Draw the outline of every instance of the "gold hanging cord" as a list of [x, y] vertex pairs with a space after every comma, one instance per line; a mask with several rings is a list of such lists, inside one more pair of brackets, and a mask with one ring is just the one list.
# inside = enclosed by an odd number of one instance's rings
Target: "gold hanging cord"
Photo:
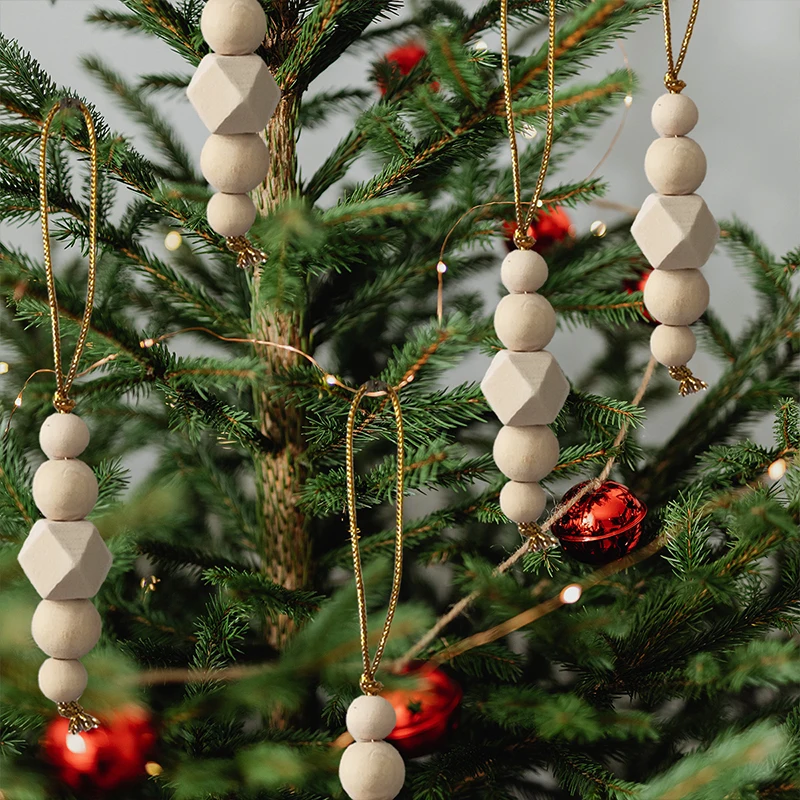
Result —
[[677, 62], [673, 56], [671, 22], [669, 0], [662, 0], [663, 20], [666, 52], [668, 68], [664, 78], [664, 84], [669, 92], [679, 94], [687, 84], [678, 77], [683, 64], [694, 29], [699, 8], [700, 0], [694, 0], [678, 57]]
[[549, 0], [548, 21], [548, 46], [547, 63], [548, 83], [546, 135], [539, 174], [532, 199], [526, 213], [523, 208], [519, 158], [513, 112], [513, 101], [510, 70], [510, 58], [508, 38], [508, 0], [501, 0], [501, 49], [505, 112], [512, 165], [512, 171], [517, 227], [514, 233], [514, 241], [520, 249], [532, 249], [536, 239], [528, 235], [528, 230], [538, 209], [540, 198], [548, 168], [552, 149], [554, 129], [555, 80], [556, 14], [555, 0]]
[[[55, 375], [57, 389], [52, 403], [59, 413], [69, 413], [75, 408], [75, 402], [68, 396], [76, 376], [80, 359], [86, 343], [94, 301], [96, 282], [96, 256], [98, 189], [98, 158], [96, 133], [90, 112], [82, 102], [73, 98], [65, 98], [53, 106], [43, 124], [40, 146], [39, 185], [41, 223], [49, 309], [51, 317]], [[62, 368], [61, 339], [57, 297], [53, 271], [49, 225], [49, 209], [47, 193], [47, 143], [54, 117], [63, 109], [79, 109], [83, 115], [88, 133], [90, 152], [90, 193], [89, 228], [88, 281], [85, 307], [74, 352], [66, 376]]]
[[[371, 381], [360, 387], [352, 401], [347, 423], [346, 457], [347, 509], [358, 605], [363, 672], [360, 681], [361, 690], [368, 695], [378, 695], [384, 686], [374, 678], [383, 655], [398, 602], [402, 573], [403, 545], [404, 447], [404, 429], [399, 397], [396, 390], [390, 386]], [[360, 534], [357, 523], [354, 459], [355, 418], [362, 399], [367, 395], [374, 396], [378, 390], [389, 396], [393, 407], [397, 431], [397, 471], [394, 562], [392, 587], [386, 617], [374, 658], [370, 659], [369, 648], [367, 613], [363, 572], [359, 547]]]

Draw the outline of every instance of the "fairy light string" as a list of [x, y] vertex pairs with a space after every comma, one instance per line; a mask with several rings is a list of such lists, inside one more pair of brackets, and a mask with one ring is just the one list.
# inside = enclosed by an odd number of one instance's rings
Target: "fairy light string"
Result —
[[[383, 655], [398, 602], [402, 576], [403, 542], [404, 454], [404, 433], [402, 413], [398, 393], [393, 387], [379, 381], [369, 381], [358, 389], [353, 399], [347, 421], [346, 448], [346, 488], [350, 538], [357, 597], [363, 670], [360, 680], [361, 690], [367, 695], [378, 695], [384, 687], [375, 677]], [[393, 408], [397, 431], [396, 469], [397, 479], [395, 503], [394, 563], [391, 592], [385, 620], [374, 658], [370, 657], [369, 646], [368, 619], [364, 578], [359, 545], [360, 533], [357, 520], [354, 457], [356, 415], [362, 400], [366, 396], [382, 395], [388, 395]]]

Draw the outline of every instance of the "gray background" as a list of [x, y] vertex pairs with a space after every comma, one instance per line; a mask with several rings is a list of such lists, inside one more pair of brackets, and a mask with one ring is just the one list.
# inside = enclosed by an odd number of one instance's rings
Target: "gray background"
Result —
[[[780, 254], [798, 244], [798, 189], [800, 185], [798, 77], [800, 73], [800, 0], [704, 0], [695, 34], [682, 75], [700, 111], [701, 121], [693, 135], [706, 151], [710, 170], [701, 191], [718, 219], [736, 215], [752, 225], [774, 251]], [[87, 13], [96, 6], [115, 7], [113, 0], [57, 0], [0, 0], [0, 31], [20, 41], [60, 83], [92, 98], [113, 127], [122, 131], [147, 153], [147, 146], [114, 105], [82, 71], [78, 58], [83, 54], [98, 54], [125, 76], [133, 77], [142, 72], [186, 71], [188, 66], [161, 41], [99, 29], [84, 22]], [[650, 104], [663, 90], [664, 58], [660, 19], [656, 17], [641, 25], [623, 45], [632, 69], [642, 82], [618, 142], [599, 173], [612, 184], [608, 199], [625, 206], [637, 206], [650, 191], [641, 167], [644, 153], [654, 135], [649, 122]], [[712, 307], [736, 333], [757, 310], [752, 291], [725, 255], [717, 253], [705, 269], [712, 291]], [[568, 374], [576, 374], [601, 344], [589, 330], [559, 331], [551, 347]], [[344, 114], [324, 129], [303, 135], [298, 148], [303, 173], [311, 173], [332, 145], [349, 127]], [[559, 173], [559, 180], [584, 178], [602, 157], [620, 122], [622, 110]], [[161, 105], [198, 158], [206, 133], [187, 101], [173, 97]], [[312, 90], [349, 84], [364, 85], [366, 59], [345, 57], [318, 80]], [[649, 420], [645, 437], [649, 442], [663, 439], [697, 399], [679, 400]], [[41, 247], [36, 224], [25, 230], [0, 229], [3, 240], [26, 245], [34, 254]], [[451, 374], [451, 380], [480, 379], [488, 362], [477, 355]], [[589, 207], [573, 213], [577, 227], [584, 231], [594, 219], [613, 220], [613, 211]], [[692, 363], [698, 374], [713, 382], [719, 368], [700, 353]], [[597, 70], [609, 71], [623, 65], [623, 50], [616, 49], [596, 61]], [[675, 30], [682, 33], [690, 4], [689, 0], [672, 0]], [[482, 278], [488, 308], [496, 303], [496, 275]], [[769, 438], [767, 424], [757, 430], [757, 438]], [[137, 459], [132, 466], [138, 472], [145, 464]], [[369, 170], [367, 163], [356, 166], [364, 175]]]

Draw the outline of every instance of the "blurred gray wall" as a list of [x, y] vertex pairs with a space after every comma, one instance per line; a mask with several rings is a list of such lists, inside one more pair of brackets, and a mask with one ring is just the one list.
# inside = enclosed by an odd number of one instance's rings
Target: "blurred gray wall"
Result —
[[[721, 219], [736, 215], [753, 226], [772, 249], [780, 254], [798, 244], [800, 229], [798, 225], [800, 95], [800, 0], [703, 0], [696, 31], [682, 75], [688, 83], [687, 92], [698, 104], [702, 120], [693, 135], [705, 149], [709, 164], [708, 176], [701, 190], [713, 212]], [[96, 6], [115, 7], [114, 1], [76, 0], [0, 0], [0, 29], [32, 53], [58, 82], [92, 98], [110, 123], [137, 142], [138, 132], [129, 128], [125, 117], [82, 71], [78, 58], [83, 54], [98, 54], [126, 76], [162, 71], [186, 71], [186, 64], [156, 39], [101, 30], [84, 22], [87, 13]], [[649, 125], [650, 104], [663, 90], [660, 83], [665, 70], [660, 18], [652, 18], [622, 44], [630, 65], [642, 82], [618, 142], [599, 173], [612, 184], [609, 199], [626, 206], [637, 205], [650, 192], [642, 167], [644, 152], [655, 135]], [[705, 270], [712, 287], [712, 306], [736, 333], [757, 310], [747, 283], [723, 254], [716, 254]], [[600, 344], [590, 331], [558, 332], [552, 348], [568, 373], [576, 373]], [[299, 150], [302, 173], [310, 174], [336, 140], [347, 131], [347, 117], [343, 114], [324, 130], [302, 136]], [[590, 172], [608, 147], [620, 121], [621, 110], [566, 166], [559, 178], [581, 179]], [[198, 157], [206, 133], [187, 101], [174, 98], [161, 105]], [[322, 76], [311, 89], [365, 83], [365, 62], [347, 56]], [[676, 400], [671, 408], [648, 421], [646, 439], [662, 440], [696, 399]], [[26, 230], [0, 230], [3, 240], [23, 244], [36, 253], [40, 247], [38, 231], [33, 224]], [[576, 225], [584, 231], [594, 219], [613, 220], [613, 212], [590, 207], [574, 213]], [[487, 362], [477, 356], [460, 367], [452, 380], [480, 379]], [[617, 48], [597, 61], [596, 69], [608, 72], [623, 65], [623, 51]], [[682, 32], [691, 1], [673, 0], [675, 30]], [[719, 369], [700, 353], [693, 362], [701, 376], [713, 381]], [[482, 278], [489, 307], [496, 301], [497, 277]], [[357, 174], [367, 175], [368, 165], [360, 163]], [[757, 438], [765, 437], [768, 426], [762, 426]]]

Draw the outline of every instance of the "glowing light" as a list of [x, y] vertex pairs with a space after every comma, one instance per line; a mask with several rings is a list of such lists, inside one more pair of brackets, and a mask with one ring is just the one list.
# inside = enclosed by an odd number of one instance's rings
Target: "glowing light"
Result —
[[571, 584], [562, 589], [560, 596], [560, 601], [566, 604], [574, 604], [579, 600], [582, 594], [582, 587], [577, 584]]
[[527, 122], [523, 122], [519, 124], [519, 131], [522, 136], [527, 139], [534, 139], [537, 135], [537, 131], [535, 127], [531, 123]]
[[145, 764], [145, 771], [149, 776], [154, 777], [161, 775], [163, 771], [162, 765], [152, 761]]
[[145, 348], [145, 349], [154, 346], [155, 342], [155, 340], [151, 338], [149, 338], [140, 341], [140, 347]]
[[596, 237], [601, 238], [605, 236], [607, 232], [607, 228], [606, 223], [601, 220], [596, 220], [591, 224], [590, 229], [591, 233]]
[[540, 200], [538, 200], [537, 203], [537, 208], [543, 208], [544, 206], [544, 201]]
[[473, 50], [477, 52], [484, 52], [488, 50], [488, 44], [482, 39], [480, 39], [475, 42], [473, 46]]
[[176, 251], [182, 246], [182, 235], [177, 231], [172, 230], [165, 236], [164, 245], [168, 251]]
[[66, 748], [71, 752], [77, 754], [82, 754], [86, 752], [87, 746], [85, 741], [80, 734], [68, 734], [66, 737]]
[[325, 376], [325, 381], [329, 386], [333, 386], [337, 384], [337, 377], [331, 374], [329, 374]]
[[624, 99], [624, 103], [626, 107], [630, 107], [632, 105], [633, 99], [632, 95], [628, 94]]
[[21, 407], [22, 403], [22, 398], [21, 396], [17, 396], [14, 402], [14, 404], [17, 408]]
[[0, 374], [5, 374], [9, 372], [10, 368], [9, 364], [6, 362], [2, 361], [1, 363], [0, 361]]
[[788, 467], [787, 462], [782, 457], [771, 463], [768, 469], [768, 474], [769, 478], [776, 481], [783, 477], [786, 472]]
[[436, 268], [438, 273], [443, 274], [447, 272], [447, 268], [446, 264], [442, 261], [438, 261]]

